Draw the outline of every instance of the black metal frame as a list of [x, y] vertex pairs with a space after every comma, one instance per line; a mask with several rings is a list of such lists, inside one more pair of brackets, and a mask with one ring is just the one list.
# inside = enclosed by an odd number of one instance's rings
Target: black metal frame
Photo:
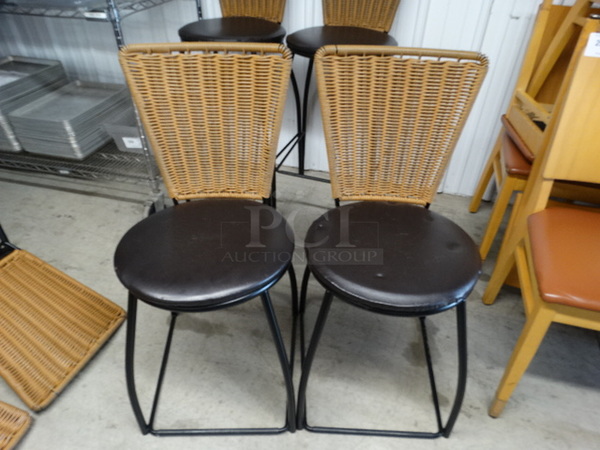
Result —
[[306, 292], [311, 270], [307, 267], [303, 276], [299, 309], [301, 348], [301, 362], [302, 374], [299, 387], [297, 405], [297, 430], [305, 429], [312, 432], [394, 437], [421, 438], [428, 438], [449, 437], [451, 433], [461, 408], [465, 393], [467, 373], [466, 305], [464, 301], [459, 303], [456, 307], [458, 360], [458, 379], [454, 402], [445, 425], [442, 422], [441, 414], [428, 340], [425, 320], [427, 316], [419, 316], [424, 349], [438, 430], [434, 432], [405, 431], [317, 426], [310, 425], [307, 420], [306, 393], [310, 372], [321, 335], [325, 325], [334, 294], [330, 291], [326, 290], [316, 321], [308, 350], [305, 354], [304, 317], [306, 302]]
[[137, 421], [141, 431], [144, 435], [149, 433], [158, 436], [207, 435], [250, 435], [277, 434], [287, 431], [296, 432], [296, 421], [295, 394], [293, 384], [293, 364], [295, 352], [295, 341], [298, 305], [296, 280], [293, 268], [290, 264], [289, 272], [293, 304], [293, 315], [290, 360], [288, 359], [280, 328], [271, 301], [268, 290], [259, 293], [275, 345], [282, 369], [287, 395], [286, 417], [285, 426], [276, 428], [238, 428], [206, 429], [195, 428], [189, 429], [155, 429], [154, 424], [161, 390], [168, 361], [172, 339], [177, 317], [182, 312], [204, 312], [219, 309], [228, 305], [193, 311], [177, 311], [171, 310], [171, 319], [170, 323], [151, 409], [148, 422], [146, 421], [140, 405], [136, 389], [134, 372], [135, 352], [135, 340], [137, 316], [137, 305], [138, 299], [130, 292], [128, 299], [128, 313], [125, 360], [126, 379], [129, 398]]

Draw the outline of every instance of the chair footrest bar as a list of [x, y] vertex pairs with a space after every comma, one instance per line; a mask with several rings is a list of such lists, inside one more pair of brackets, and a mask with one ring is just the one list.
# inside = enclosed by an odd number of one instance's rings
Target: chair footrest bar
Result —
[[314, 427], [305, 424], [303, 428], [309, 431], [319, 433], [354, 435], [374, 436], [391, 437], [410, 438], [433, 439], [444, 436], [443, 431], [433, 432], [403, 431], [369, 429], [337, 428], [339, 427]]
[[193, 429], [149, 430], [148, 432], [153, 435], [158, 436], [178, 436], [201, 435], [257, 435], [280, 434], [290, 430], [287, 426], [282, 428], [251, 428], [243, 429], [245, 428], [235, 429]]

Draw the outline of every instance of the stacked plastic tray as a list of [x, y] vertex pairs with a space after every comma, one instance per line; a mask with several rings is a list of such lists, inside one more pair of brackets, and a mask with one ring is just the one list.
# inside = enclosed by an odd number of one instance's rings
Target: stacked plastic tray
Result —
[[10, 113], [9, 118], [18, 140], [26, 151], [37, 154], [81, 160], [112, 140], [102, 125], [110, 118], [121, 113], [130, 106], [131, 102], [125, 85], [74, 81]]
[[56, 89], [66, 85], [68, 81], [62, 65], [59, 61], [15, 56], [0, 59], [0, 150], [16, 152], [21, 151], [22, 147], [17, 138], [7, 116], [13, 111]]

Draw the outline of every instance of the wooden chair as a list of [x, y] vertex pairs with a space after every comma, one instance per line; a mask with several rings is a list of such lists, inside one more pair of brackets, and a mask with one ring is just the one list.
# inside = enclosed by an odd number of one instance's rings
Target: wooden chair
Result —
[[482, 259], [486, 258], [497, 234], [514, 193], [522, 192], [526, 184], [531, 168], [531, 163], [523, 154], [519, 146], [525, 145], [506, 118], [506, 116], [502, 116], [503, 127], [497, 140], [496, 146], [487, 162], [468, 210], [473, 213], [478, 211], [482, 199], [489, 183], [493, 176], [498, 190], [498, 194], [491, 213], [479, 248]]
[[[524, 189], [534, 158], [540, 147], [563, 81], [567, 75], [569, 62], [574, 49], [582, 21], [593, 11], [591, 1], [580, 0], [572, 7], [553, 5], [551, 0], [544, 0], [540, 8], [528, 47], [513, 94], [505, 115], [502, 116], [502, 127], [494, 147], [487, 161], [469, 206], [469, 212], [477, 212], [490, 181], [493, 177], [498, 193], [480, 246], [481, 258], [485, 259], [495, 239], [511, 199]], [[588, 201], [600, 198], [596, 191], [584, 185], [557, 182], [552, 195], [563, 199]], [[513, 142], [506, 139], [507, 134]], [[518, 149], [522, 154], [515, 153]]]
[[[294, 54], [309, 58], [309, 62], [306, 74], [302, 105], [302, 116], [299, 122], [298, 135], [299, 173], [304, 175], [305, 145], [305, 139], [307, 128], [308, 100], [310, 89], [314, 55], [318, 49], [326, 45], [397, 45], [396, 40], [388, 34], [393, 22], [400, 0], [376, 0], [367, 2], [360, 0], [323, 0], [323, 11], [324, 25], [300, 30], [288, 35], [286, 39], [287, 45]], [[299, 97], [295, 102], [299, 107]]]
[[[477, 53], [401, 48], [386, 46], [327, 46], [317, 51], [315, 58], [320, 99], [329, 160], [332, 193], [336, 201], [355, 201], [331, 210], [313, 222], [306, 235], [305, 246], [308, 264], [302, 284], [301, 312], [304, 311], [309, 275], [313, 275], [326, 291], [303, 365], [298, 397], [298, 427], [318, 432], [406, 437], [428, 437], [449, 436], [460, 410], [466, 381], [466, 334], [465, 301], [478, 279], [481, 263], [477, 248], [470, 237], [453, 222], [428, 209], [487, 69], [487, 59]], [[361, 309], [399, 317], [419, 317], [438, 428], [435, 432], [380, 430], [310, 425], [307, 420], [306, 394], [312, 363], [334, 296]], [[457, 314], [459, 374], [457, 392], [446, 423], [442, 421], [426, 332], [426, 316], [454, 308]]]
[[[580, 122], [586, 123], [590, 115], [575, 114], [568, 116], [563, 114], [562, 108], [568, 97], [576, 94], [577, 90], [586, 91], [590, 88], [586, 85], [575, 86], [572, 81], [579, 58], [588, 44], [589, 36], [598, 29], [599, 19], [586, 17], [592, 13], [600, 10], [593, 7], [593, 2], [579, 0], [571, 7], [559, 7], [560, 17], [555, 18], [558, 24], [555, 33], [551, 34], [546, 52], [539, 56], [539, 63], [530, 70], [528, 78], [524, 81], [525, 87], [516, 89], [513, 101], [506, 114], [508, 120], [534, 156], [534, 161], [555, 145], [553, 137], [558, 127], [570, 127], [574, 129], [580, 126]], [[524, 219], [515, 230], [516, 217], [522, 215], [520, 206], [514, 207], [510, 221], [512, 225], [507, 228], [491, 277], [483, 296], [484, 303], [492, 304], [514, 266], [513, 254], [517, 243], [522, 237], [524, 232]], [[558, 189], [567, 188], [567, 192], [559, 193], [560, 197], [575, 198], [584, 201], [598, 201], [597, 188], [586, 186], [568, 184], [559, 179], [553, 186], [552, 197]], [[533, 167], [526, 185], [533, 183]], [[545, 125], [540, 128], [537, 123], [541, 121]], [[545, 103], [545, 97], [551, 103]], [[589, 126], [596, 127], [592, 122]]]
[[[600, 86], [597, 81], [600, 74], [600, 57], [577, 52], [570, 89], [561, 106], [561, 117], [556, 119], [552, 139], [545, 152], [537, 156], [510, 236], [516, 243], [512, 255], [517, 266], [526, 315], [526, 322], [508, 363], [489, 411], [491, 417], [499, 416], [535, 354], [551, 323], [556, 322], [600, 331], [600, 261], [597, 257], [600, 253], [600, 209], [591, 210], [560, 206], [547, 207], [552, 187], [557, 180], [600, 184], [600, 147], [598, 143], [596, 128], [581, 120], [581, 112], [585, 110], [585, 116], [596, 117], [600, 114]], [[600, 25], [591, 21], [585, 26], [600, 31]], [[596, 40], [593, 35], [589, 37], [592, 47]]]
[[[270, 197], [276, 149], [284, 108], [292, 61], [292, 54], [280, 44], [230, 43], [202, 43], [130, 45], [121, 51], [120, 62], [168, 192], [176, 205], [157, 212], [131, 228], [118, 244], [114, 259], [117, 276], [129, 291], [126, 354], [126, 370], [128, 390], [135, 416], [142, 432], [158, 435], [199, 434], [264, 434], [295, 430], [295, 398], [292, 383], [292, 370], [268, 291], [287, 271], [290, 276], [294, 323], [297, 309], [296, 286], [291, 260], [294, 247], [293, 233], [283, 216], [273, 208], [259, 202]], [[180, 313], [197, 313], [231, 307], [260, 296], [276, 348], [283, 375], [287, 402], [284, 426], [270, 428], [174, 429], [156, 428], [154, 424], [176, 319]], [[135, 336], [138, 300], [171, 313], [171, 320], [151, 412], [148, 421], [143, 415], [136, 390], [134, 375]]]
[[222, 18], [202, 19], [189, 23], [180, 28], [178, 32], [182, 41], [204, 41], [282, 43], [287, 31], [281, 25], [287, 0], [220, 0]]

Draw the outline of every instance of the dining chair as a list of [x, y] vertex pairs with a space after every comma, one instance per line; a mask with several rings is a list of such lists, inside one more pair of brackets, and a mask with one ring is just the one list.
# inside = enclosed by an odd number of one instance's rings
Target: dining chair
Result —
[[187, 24], [180, 28], [178, 32], [182, 41], [205, 41], [282, 43], [287, 31], [281, 25], [287, 0], [220, 0], [222, 18], [201, 19]]
[[[600, 153], [595, 129], [580, 119], [582, 110], [594, 118], [600, 113], [600, 85], [594, 82], [600, 73], [600, 62], [597, 57], [584, 53], [581, 48], [576, 56], [571, 83], [572, 87], [558, 106], [561, 118], [551, 122], [552, 136], [546, 150], [536, 156], [528, 184], [523, 195], [511, 236], [517, 243], [512, 255], [517, 267], [526, 316], [525, 323], [504, 372], [489, 410], [492, 418], [500, 415], [537, 351], [551, 324], [560, 323], [600, 331], [600, 261], [598, 257], [600, 253], [600, 204], [558, 205], [549, 202], [553, 187], [557, 181], [567, 181], [600, 184]], [[585, 26], [591, 30], [599, 30], [598, 20], [594, 20]]]
[[[286, 30], [281, 24], [284, 15], [286, 0], [220, 0], [222, 18], [202, 19], [188, 24], [179, 29], [179, 35], [182, 41], [241, 42], [282, 43], [286, 34]], [[301, 114], [298, 83], [292, 71], [291, 76], [292, 91], [295, 99], [295, 111], [298, 130], [295, 136], [277, 153], [277, 157], [289, 153], [293, 148], [300, 133]], [[271, 205], [275, 206], [276, 179], [274, 175], [272, 190]], [[277, 164], [278, 169], [284, 162], [287, 157], [282, 157], [281, 162]]]
[[121, 307], [29, 252], [19, 248], [10, 241], [0, 226], [0, 324], [0, 375], [31, 410], [38, 411], [43, 410], [51, 404], [117, 330], [125, 318], [125, 312]]
[[[347, 203], [328, 211], [312, 223], [305, 237], [307, 265], [302, 284], [300, 307], [302, 344], [304, 339], [304, 315], [310, 273], [314, 276], [325, 292], [307, 352], [302, 345], [303, 365], [298, 397], [298, 427], [317, 432], [430, 438], [450, 435], [461, 406], [466, 382], [466, 299], [478, 280], [481, 264], [477, 248], [468, 234], [452, 221], [428, 209], [486, 72], [488, 63], [483, 55], [471, 52], [402, 48], [387, 46], [325, 46], [315, 54], [316, 73], [326, 140], [333, 198]], [[384, 430], [316, 426], [308, 423], [307, 389], [312, 364], [334, 297], [364, 310], [390, 316], [419, 318], [438, 429], [432, 432]], [[426, 317], [452, 309], [456, 309], [458, 346], [458, 382], [455, 399], [447, 421], [443, 425], [426, 330]]]
[[[152, 214], [134, 226], [123, 236], [116, 249], [114, 260], [116, 275], [129, 292], [126, 352], [126, 377], [129, 395], [135, 416], [142, 432], [158, 435], [215, 434], [268, 434], [295, 430], [295, 399], [292, 381], [292, 370], [268, 290], [288, 271], [290, 278], [294, 330], [297, 307], [296, 286], [291, 260], [294, 247], [293, 232], [282, 215], [264, 202], [270, 195], [276, 150], [291, 67], [292, 53], [280, 44], [190, 42], [130, 45], [121, 50], [120, 61], [144, 130], [153, 150], [168, 193], [175, 205]], [[182, 313], [201, 313], [235, 306], [260, 296], [276, 349], [286, 391], [285, 424], [279, 427], [255, 428], [225, 427], [218, 429], [194, 428], [157, 428], [154, 424], [177, 317]], [[134, 373], [137, 311], [138, 301], [170, 312], [171, 318], [149, 420], [144, 417], [136, 389]], [[200, 397], [198, 393], [188, 392], [190, 397]], [[291, 359], [294, 352], [292, 340]]]
[[[305, 170], [305, 148], [308, 114], [308, 103], [315, 52], [324, 45], [397, 45], [396, 40], [388, 34], [393, 22], [400, 0], [375, 0], [367, 2], [359, 0], [322, 0], [324, 25], [302, 29], [288, 35], [286, 39], [287, 45], [294, 54], [309, 58], [303, 93], [302, 110], [297, 137], [299, 164], [298, 173], [302, 175]], [[296, 103], [299, 108], [299, 96]]]
[[[477, 212], [485, 192], [490, 181], [493, 177], [498, 190], [490, 216], [479, 247], [481, 257], [485, 260], [497, 236], [511, 201], [514, 199], [513, 209], [518, 209], [518, 202], [527, 182], [535, 156], [528, 148], [526, 143], [521, 137], [504, 114], [501, 118], [503, 129], [483, 171], [470, 204], [469, 211], [473, 213]], [[552, 197], [572, 202], [593, 202], [600, 200], [600, 192], [597, 187], [586, 183], [563, 182], [557, 181], [553, 186]], [[508, 222], [506, 229], [510, 229], [512, 223]]]

